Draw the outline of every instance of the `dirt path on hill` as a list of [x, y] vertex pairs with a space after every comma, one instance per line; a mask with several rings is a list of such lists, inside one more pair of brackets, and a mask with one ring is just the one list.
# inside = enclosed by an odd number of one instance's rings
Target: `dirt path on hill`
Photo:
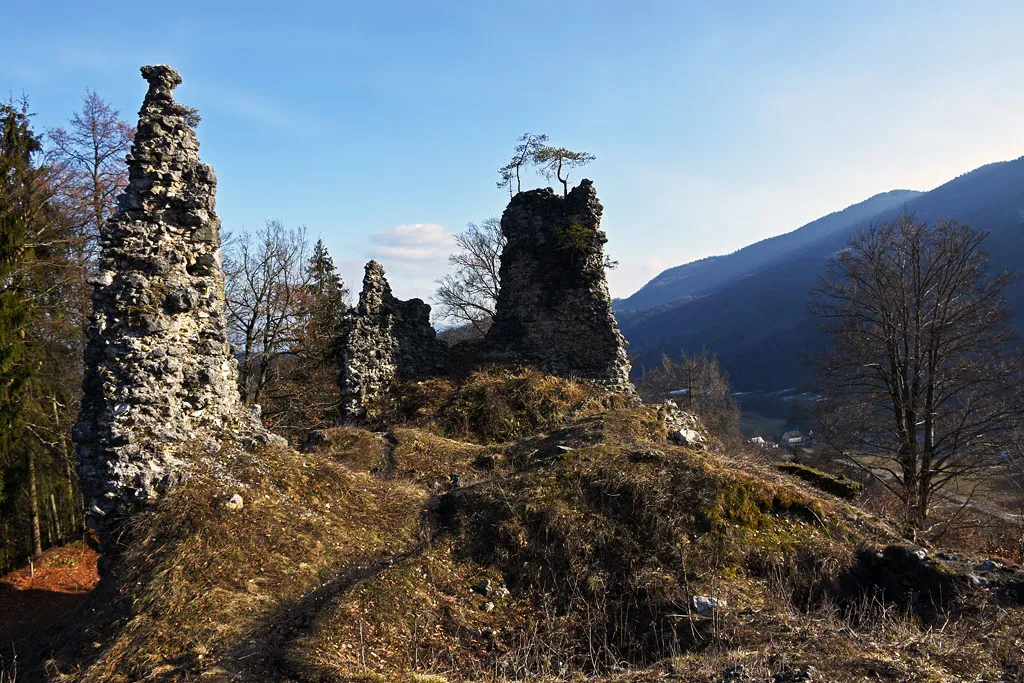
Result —
[[395, 454], [398, 444], [398, 440], [390, 430], [379, 434], [382, 444], [382, 449], [380, 459], [381, 464], [376, 469], [377, 476], [384, 479], [393, 479], [396, 472], [398, 464], [396, 453]]
[[[443, 506], [449, 494], [469, 490], [517, 475], [513, 473], [483, 480], [430, 498], [425, 505], [421, 520], [419, 539], [397, 552], [368, 559], [356, 565], [343, 568], [335, 576], [295, 601], [283, 606], [267, 617], [258, 629], [246, 637], [244, 643], [224, 657], [222, 665], [235, 669], [229, 674], [236, 678], [223, 680], [248, 680], [275, 681], [281, 683], [300, 683], [333, 680], [306, 664], [292, 659], [290, 648], [295, 641], [310, 632], [322, 610], [330, 608], [338, 598], [359, 583], [373, 578], [390, 568], [415, 557], [431, 547], [430, 539], [444, 532]], [[386, 479], [390, 473], [381, 471], [376, 475]], [[210, 679], [212, 683], [219, 683], [221, 679]]]
[[317, 672], [311, 671], [291, 658], [289, 648], [294, 641], [308, 633], [315, 623], [317, 615], [357, 583], [374, 577], [393, 566], [418, 555], [426, 549], [427, 543], [419, 541], [402, 551], [380, 557], [344, 570], [309, 593], [277, 610], [265, 620], [264, 625], [248, 636], [244, 645], [228, 655], [225, 663], [242, 664], [243, 670], [231, 672], [240, 680], [283, 681], [316, 681], [321, 679]]

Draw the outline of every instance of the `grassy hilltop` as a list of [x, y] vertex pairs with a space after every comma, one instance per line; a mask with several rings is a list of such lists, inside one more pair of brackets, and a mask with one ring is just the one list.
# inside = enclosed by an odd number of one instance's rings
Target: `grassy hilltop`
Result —
[[[124, 551], [110, 576], [50, 642], [45, 676], [58, 681], [501, 681], [505, 680], [738, 681], [889, 681], [1020, 680], [1024, 673], [1024, 581], [1014, 568], [972, 569], [981, 559], [909, 548], [885, 522], [752, 454], [740, 453], [705, 434], [705, 446], [679, 446], [667, 438], [675, 416], [663, 407], [634, 405], [588, 384], [522, 371], [489, 369], [457, 382], [438, 380], [398, 387], [376, 416], [387, 430], [341, 427], [314, 434], [302, 452], [277, 447], [255, 453], [227, 444], [216, 454], [191, 455], [197, 462], [189, 480], [125, 526]], [[243, 507], [227, 503], [238, 493]]]

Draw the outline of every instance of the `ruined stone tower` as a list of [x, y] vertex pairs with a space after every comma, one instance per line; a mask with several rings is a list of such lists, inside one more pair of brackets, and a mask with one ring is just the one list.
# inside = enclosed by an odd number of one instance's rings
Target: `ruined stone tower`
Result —
[[501, 257], [500, 276], [501, 285], [493, 324], [486, 336], [487, 345], [502, 358], [532, 364], [555, 374], [593, 379], [627, 392], [634, 392], [628, 378], [630, 367], [626, 353], [626, 344], [614, 317], [606, 280], [603, 246], [607, 239], [599, 227], [603, 209], [590, 180], [584, 180], [564, 197], [547, 188], [521, 192], [511, 200], [501, 219], [501, 228], [507, 242]]
[[358, 305], [350, 314], [347, 333], [341, 348], [339, 384], [342, 396], [340, 412], [343, 419], [361, 419], [366, 415], [367, 407], [390, 387], [393, 380], [423, 378], [441, 370], [445, 361], [447, 347], [436, 338], [436, 333], [429, 321], [430, 306], [418, 299], [403, 301], [394, 297], [381, 265], [376, 260], [367, 263]]
[[219, 220], [214, 211], [216, 179], [213, 168], [200, 162], [194, 128], [197, 118], [195, 111], [174, 101], [172, 92], [182, 79], [172, 67], [160, 65], [140, 69], [150, 85], [140, 112], [136, 137], [128, 158], [130, 183], [119, 199], [119, 209], [101, 230], [98, 272], [90, 276], [94, 311], [88, 323], [83, 402], [73, 436], [78, 445], [80, 481], [91, 521], [98, 526], [113, 513], [153, 496], [180, 476], [182, 463], [167, 446], [227, 427], [258, 428], [239, 402], [236, 362], [227, 338]]

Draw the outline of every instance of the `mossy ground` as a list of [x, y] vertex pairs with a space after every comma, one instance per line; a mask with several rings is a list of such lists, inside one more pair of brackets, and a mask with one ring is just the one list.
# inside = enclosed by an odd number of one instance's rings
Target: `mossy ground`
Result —
[[[924, 618], [902, 599], [887, 599], [857, 580], [858, 557], [899, 540], [885, 523], [758, 460], [724, 450], [720, 443], [701, 453], [669, 443], [662, 413], [600, 396], [595, 387], [525, 371], [490, 371], [422, 389], [430, 400], [397, 398], [406, 416], [380, 432], [338, 427], [310, 454], [281, 449], [252, 454], [226, 450], [197, 468], [190, 480], [128, 525], [117, 572], [95, 598], [96, 613], [80, 612], [70, 631], [76, 646], [56, 650], [49, 677], [69, 681], [198, 680], [391, 681], [535, 680], [712, 681], [739, 664], [757, 681], [810, 663], [826, 681], [1019, 680], [1024, 673], [1024, 610], [968, 592]], [[695, 595], [725, 600], [725, 607], [699, 614], [691, 607]], [[223, 505], [233, 492], [244, 496], [245, 507], [233, 513]]]

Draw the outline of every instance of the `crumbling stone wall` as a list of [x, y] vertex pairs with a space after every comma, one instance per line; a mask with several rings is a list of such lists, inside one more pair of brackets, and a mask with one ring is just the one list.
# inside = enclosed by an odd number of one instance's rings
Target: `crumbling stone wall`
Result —
[[343, 419], [360, 419], [365, 417], [368, 407], [388, 389], [394, 380], [422, 378], [441, 371], [445, 364], [447, 349], [429, 322], [430, 306], [418, 299], [403, 301], [394, 297], [381, 264], [374, 260], [367, 263], [358, 305], [349, 315], [346, 336], [341, 347], [339, 384], [342, 396], [340, 412]]
[[88, 279], [93, 286], [93, 313], [88, 324], [83, 402], [73, 436], [77, 443], [81, 484], [91, 522], [98, 527], [114, 513], [153, 496], [180, 477], [183, 463], [166, 446], [226, 428], [242, 429], [269, 439], [239, 401], [236, 361], [227, 338], [218, 218], [214, 210], [216, 179], [213, 168], [200, 162], [194, 129], [196, 113], [173, 99], [173, 90], [182, 81], [175, 69], [162, 65], [142, 67], [142, 76], [149, 82], [129, 160], [129, 185], [119, 199], [119, 209], [101, 231], [98, 271]]
[[599, 227], [603, 209], [590, 180], [584, 180], [565, 197], [547, 188], [522, 192], [513, 197], [501, 218], [501, 228], [507, 242], [501, 257], [500, 276], [501, 285], [493, 324], [486, 336], [486, 342], [499, 357], [530, 363], [555, 374], [593, 379], [628, 392], [634, 391], [628, 377], [630, 368], [626, 353], [626, 344], [614, 316], [606, 279], [603, 246], [607, 239]]

